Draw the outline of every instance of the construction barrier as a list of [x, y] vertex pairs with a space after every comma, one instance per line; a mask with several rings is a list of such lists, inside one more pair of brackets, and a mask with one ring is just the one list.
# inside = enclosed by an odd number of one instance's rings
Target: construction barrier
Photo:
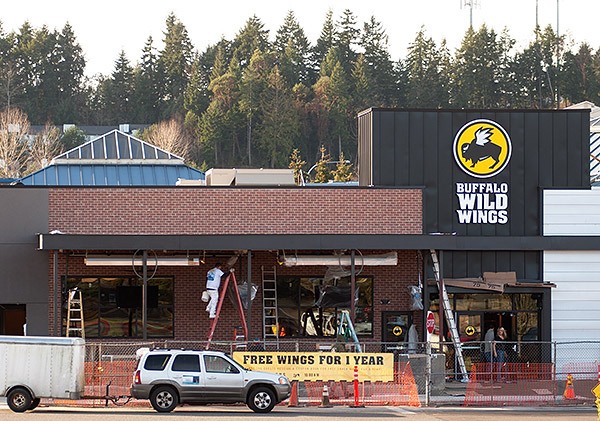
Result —
[[[359, 382], [359, 386], [360, 400], [361, 404], [368, 406], [379, 406], [383, 405], [392, 406], [407, 406], [420, 407], [421, 405], [414, 376], [409, 363], [399, 363], [397, 369], [394, 374], [394, 381], [390, 382]], [[339, 381], [341, 382], [331, 381], [327, 382], [317, 381], [305, 381], [304, 385], [306, 389], [307, 398], [306, 405], [322, 405], [322, 394], [325, 387], [327, 388], [329, 403], [335, 406], [353, 406], [355, 402], [353, 382]]]
[[[478, 361], [479, 344], [472, 346], [475, 352], [466, 351], [469, 374], [468, 382], [461, 382], [453, 356], [453, 344], [447, 343], [428, 351], [426, 344], [417, 344], [411, 354], [396, 344], [368, 343], [361, 344], [365, 353], [388, 352], [393, 355], [393, 379], [389, 381], [364, 381], [359, 368], [359, 380], [356, 385], [352, 380], [334, 382], [292, 381], [292, 396], [281, 405], [300, 406], [308, 405], [317, 406], [323, 403], [323, 386], [327, 384], [328, 400], [331, 405], [356, 406], [357, 397], [361, 406], [390, 405], [405, 406], [450, 405], [485, 406], [594, 405], [596, 396], [590, 391], [598, 385], [600, 342], [542, 343], [522, 345], [511, 360], [526, 360], [526, 362], [507, 362], [500, 366]], [[150, 407], [148, 401], [140, 401], [127, 397], [137, 363], [136, 352], [141, 347], [204, 349], [205, 342], [162, 341], [150, 342], [93, 342], [88, 339], [86, 347], [85, 380], [85, 399], [77, 401], [42, 399], [42, 405], [66, 405], [86, 407], [99, 407], [121, 405]], [[311, 352], [323, 345], [319, 342], [293, 339], [286, 342], [281, 341], [275, 346], [265, 343], [261, 345], [276, 352]], [[211, 348], [231, 353], [239, 344], [232, 342], [213, 342]], [[548, 362], [530, 362], [536, 358]], [[570, 374], [572, 379], [570, 385], [566, 378]]]

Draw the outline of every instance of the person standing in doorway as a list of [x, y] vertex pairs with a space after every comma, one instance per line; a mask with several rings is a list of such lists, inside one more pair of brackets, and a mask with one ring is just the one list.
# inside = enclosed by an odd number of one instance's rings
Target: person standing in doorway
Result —
[[486, 332], [484, 339], [484, 361], [488, 363], [493, 362], [495, 359], [494, 338], [495, 340], [495, 328], [492, 324]]
[[219, 290], [221, 279], [224, 274], [221, 263], [216, 263], [214, 267], [210, 270], [207, 273], [206, 289], [210, 298], [207, 306], [205, 311], [209, 312], [209, 318], [214, 319], [216, 316], [216, 311], [219, 298]]
[[506, 344], [507, 334], [505, 328], [501, 326], [497, 329], [495, 341], [493, 343], [494, 358], [497, 363], [497, 370], [498, 381], [502, 380], [501, 379], [502, 373], [505, 363], [507, 359]]

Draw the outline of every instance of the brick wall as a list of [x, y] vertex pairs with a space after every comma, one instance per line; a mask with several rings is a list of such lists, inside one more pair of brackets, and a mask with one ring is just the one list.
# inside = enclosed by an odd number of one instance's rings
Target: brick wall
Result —
[[[418, 189], [318, 188], [87, 188], [49, 188], [49, 231], [56, 229], [68, 234], [137, 234], [160, 235], [290, 234], [422, 234], [422, 192]], [[156, 276], [174, 276], [175, 312], [174, 318], [175, 340], [206, 340], [210, 320], [204, 310], [206, 304], [199, 300], [204, 286], [206, 272], [214, 262], [213, 258], [201, 267], [160, 267]], [[364, 267], [363, 274], [374, 278], [373, 340], [381, 341], [381, 311], [407, 311], [409, 300], [407, 286], [414, 283], [417, 278], [416, 251], [399, 251], [399, 265], [392, 267]], [[69, 251], [59, 253], [59, 276], [132, 276], [132, 269], [127, 267], [88, 267], [84, 265], [82, 252], [66, 257]], [[228, 299], [224, 306], [214, 340], [230, 340], [233, 336], [233, 328], [239, 324], [239, 316]], [[261, 266], [276, 266], [276, 252], [256, 251], [253, 259], [252, 282], [261, 285]], [[251, 314], [250, 338], [262, 337], [262, 294], [259, 289]], [[323, 276], [326, 267], [300, 267], [288, 268], [277, 265], [278, 275]], [[49, 268], [50, 304], [49, 327], [52, 331], [52, 258]], [[238, 283], [246, 279], [245, 257], [238, 262]], [[390, 300], [389, 304], [382, 304], [380, 300]], [[382, 250], [371, 253], [384, 253], [390, 250]]]
[[[210, 320], [205, 310], [206, 304], [200, 300], [201, 293], [204, 289], [206, 273], [217, 260], [210, 258], [206, 264], [199, 267], [159, 267], [156, 276], [174, 277], [174, 339], [190, 341], [206, 341]], [[399, 251], [398, 256], [398, 265], [377, 267], [365, 266], [361, 275], [373, 277], [373, 336], [360, 339], [365, 340], [381, 341], [382, 328], [381, 323], [381, 311], [409, 311], [410, 298], [407, 287], [416, 284], [418, 273], [416, 251]], [[130, 267], [89, 267], [84, 265], [82, 256], [72, 255], [67, 258], [67, 253], [63, 252], [59, 254], [59, 276], [88, 276], [93, 277], [136, 276]], [[272, 268], [275, 264], [278, 276], [323, 276], [327, 267], [290, 267], [280, 266], [276, 264], [277, 252], [253, 252], [252, 265], [252, 283], [261, 286], [261, 267]], [[214, 336], [214, 340], [233, 340], [233, 327], [240, 325], [239, 318], [236, 308], [227, 298], [222, 309], [217, 329]], [[262, 338], [262, 289], [260, 288], [253, 303], [251, 321], [249, 328], [249, 339]], [[247, 279], [247, 260], [243, 256], [236, 265], [236, 278], [239, 283]], [[52, 301], [52, 259], [49, 266], [49, 331], [52, 332], [53, 312]], [[421, 333], [420, 312], [413, 312], [414, 322]], [[319, 342], [326, 342], [332, 339], [320, 338]], [[380, 300], [389, 300], [389, 304], [383, 304]]]
[[49, 231], [58, 230], [67, 234], [145, 234], [154, 235], [173, 234], [177, 235], [258, 234], [422, 234], [422, 191], [417, 189], [321, 188], [92, 188], [81, 188], [51, 188], [49, 194]]

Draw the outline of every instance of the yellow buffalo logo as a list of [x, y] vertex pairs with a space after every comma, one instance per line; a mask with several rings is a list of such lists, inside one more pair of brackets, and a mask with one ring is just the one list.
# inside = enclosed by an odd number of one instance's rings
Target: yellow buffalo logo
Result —
[[506, 166], [509, 162], [512, 150], [511, 140], [505, 130], [497, 123], [490, 120], [479, 119], [469, 122], [460, 129], [455, 138], [453, 149], [455, 159], [460, 168], [469, 175], [480, 178], [486, 178], [494, 176], [500, 173]]

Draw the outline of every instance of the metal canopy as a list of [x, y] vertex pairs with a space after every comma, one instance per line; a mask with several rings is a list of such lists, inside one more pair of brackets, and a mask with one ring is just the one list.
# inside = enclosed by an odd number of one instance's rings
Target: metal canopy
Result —
[[466, 237], [450, 235], [305, 235], [298, 234], [282, 235], [96, 235], [48, 234], [38, 233], [38, 250], [166, 250], [178, 251], [211, 249], [216, 250], [333, 250], [345, 249], [378, 250], [386, 249], [397, 250], [416, 250], [429, 249], [450, 250], [531, 251], [554, 250], [600, 250], [600, 236], [537, 236], [503, 237], [492, 236]]

